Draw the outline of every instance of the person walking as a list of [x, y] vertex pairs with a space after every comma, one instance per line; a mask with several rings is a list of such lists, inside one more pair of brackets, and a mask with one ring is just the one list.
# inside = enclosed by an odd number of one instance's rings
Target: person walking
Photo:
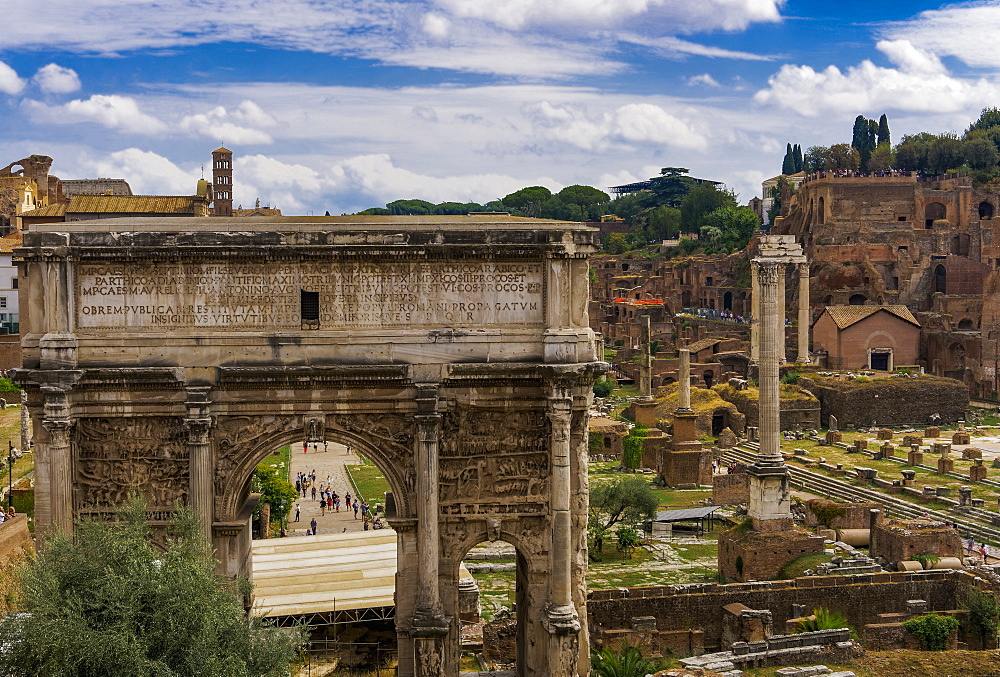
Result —
[[351, 509], [351, 496], [349, 492], [348, 491], [345, 495], [344, 499], [345, 503], [345, 506], [348, 511]]
[[314, 517], [310, 522], [310, 526], [312, 534], [312, 535], [316, 535], [317, 531], [317, 526], [318, 526], [317, 522]]
[[321, 516], [325, 516], [326, 504], [326, 500], [321, 498], [319, 501], [319, 505], [321, 513]]
[[354, 519], [357, 520], [358, 518], [359, 507], [359, 503], [356, 499], [353, 506], [354, 514]]
[[296, 503], [295, 507], [295, 511], [294, 522], [299, 522], [300, 520], [300, 515], [301, 511], [300, 504]]

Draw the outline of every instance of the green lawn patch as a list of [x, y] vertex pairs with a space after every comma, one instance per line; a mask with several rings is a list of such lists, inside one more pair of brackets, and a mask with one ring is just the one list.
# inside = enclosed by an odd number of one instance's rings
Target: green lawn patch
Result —
[[354, 483], [358, 495], [372, 505], [377, 504], [384, 504], [386, 492], [391, 490], [389, 484], [380, 470], [369, 460], [361, 455], [361, 463], [356, 465], [346, 463], [345, 468]]
[[802, 576], [807, 569], [815, 569], [819, 564], [829, 562], [833, 557], [825, 553], [817, 553], [800, 557], [787, 564], [779, 570], [777, 577], [780, 580], [786, 580], [796, 578]]

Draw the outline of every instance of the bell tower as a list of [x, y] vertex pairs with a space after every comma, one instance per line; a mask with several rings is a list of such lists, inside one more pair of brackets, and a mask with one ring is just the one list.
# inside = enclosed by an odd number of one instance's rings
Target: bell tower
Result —
[[221, 147], [212, 152], [213, 182], [213, 203], [212, 216], [233, 216], [232, 206], [233, 202], [232, 163], [233, 152], [223, 147]]

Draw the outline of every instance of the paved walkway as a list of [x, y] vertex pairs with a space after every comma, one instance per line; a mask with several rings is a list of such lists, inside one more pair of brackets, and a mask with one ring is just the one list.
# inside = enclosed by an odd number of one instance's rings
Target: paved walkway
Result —
[[[291, 479], [293, 483], [296, 475], [300, 472], [308, 473], [315, 469], [316, 475], [317, 499], [313, 500], [309, 491], [306, 498], [299, 497], [298, 504], [301, 509], [299, 522], [295, 522], [295, 506], [289, 514], [287, 536], [304, 536], [312, 519], [316, 519], [318, 535], [357, 531], [363, 531], [363, 522], [358, 513], [358, 519], [354, 519], [353, 505], [349, 512], [344, 505], [344, 496], [350, 492], [353, 504], [354, 492], [344, 466], [348, 464], [359, 464], [357, 453], [348, 453], [344, 445], [330, 442], [325, 452], [320, 442], [318, 451], [314, 451], [311, 444], [308, 452], [303, 453], [303, 443], [295, 443], [291, 445]], [[330, 485], [341, 498], [341, 509], [339, 513], [328, 510], [322, 517], [319, 506], [318, 487]]]

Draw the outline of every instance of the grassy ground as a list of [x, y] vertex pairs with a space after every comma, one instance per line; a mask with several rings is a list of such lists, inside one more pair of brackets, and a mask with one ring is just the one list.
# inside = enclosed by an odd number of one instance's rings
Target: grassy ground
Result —
[[369, 460], [361, 455], [361, 463], [356, 465], [345, 465], [346, 470], [352, 479], [357, 489], [357, 493], [371, 505], [383, 504], [385, 500], [385, 492], [390, 491], [390, 486], [380, 470]]
[[[799, 458], [798, 465], [802, 458], [816, 460], [823, 456], [831, 464], [841, 463], [848, 473], [839, 478], [861, 486], [865, 485], [850, 472], [856, 466], [868, 467], [878, 470], [880, 478], [890, 480], [901, 479], [900, 470], [907, 469], [916, 471], [914, 486], [941, 486], [953, 488], [951, 498], [957, 498], [958, 487], [965, 485], [972, 486], [973, 498], [983, 498], [989, 507], [997, 504], [998, 493], [994, 487], [974, 484], [928, 470], [909, 466], [904, 463], [885, 460], [876, 461], [863, 454], [854, 453], [832, 446], [823, 445], [809, 440], [782, 440], [782, 449], [790, 454], [795, 447], [809, 451], [809, 456]], [[970, 460], [962, 460], [960, 452], [953, 451], [950, 456], [954, 463], [954, 472], [967, 474], [974, 462]], [[925, 502], [906, 494], [896, 494], [896, 497], [933, 508], [947, 509], [951, 507], [937, 501]], [[855, 433], [842, 433], [844, 443], [852, 444], [858, 438], [869, 439], [871, 436]], [[928, 465], [935, 465], [938, 457], [931, 453], [924, 453], [924, 462]], [[988, 479], [1000, 479], [1000, 470], [989, 467]], [[896, 457], [905, 459], [907, 451], [898, 447], [899, 438], [893, 442], [897, 444]], [[813, 466], [809, 470], [834, 478], [834, 474]]]
[[286, 445], [277, 450], [263, 460], [258, 464], [258, 468], [265, 469], [271, 467], [278, 468], [281, 472], [281, 476], [286, 480], [291, 481], [290, 446]]

